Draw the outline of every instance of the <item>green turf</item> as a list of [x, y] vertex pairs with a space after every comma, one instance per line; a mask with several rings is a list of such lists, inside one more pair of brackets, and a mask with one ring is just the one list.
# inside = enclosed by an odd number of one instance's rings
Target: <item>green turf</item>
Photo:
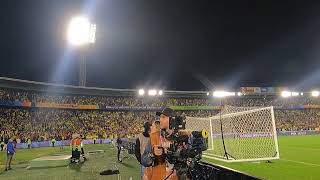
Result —
[[[91, 155], [88, 160], [83, 164], [65, 167], [49, 168], [26, 170], [29, 160], [63, 151], [58, 148], [38, 148], [22, 150], [18, 150], [13, 162], [13, 170], [4, 173], [5, 152], [0, 152], [0, 179], [8, 180], [13, 179], [47, 179], [45, 180], [56, 179], [58, 180], [63, 179], [117, 179], [117, 176], [100, 176], [99, 172], [108, 169], [114, 169], [114, 164], [119, 168], [121, 175], [121, 179], [139, 179], [139, 174], [140, 172], [138, 162], [133, 158], [124, 160], [124, 163], [116, 163], [116, 150], [109, 145], [89, 145], [85, 146], [85, 151], [101, 149], [107, 151], [103, 154]], [[245, 172], [257, 176], [269, 179], [297, 179], [302, 180], [306, 179], [313, 180], [320, 179], [320, 136], [316, 135], [312, 136], [291, 136], [279, 137], [280, 153], [280, 160], [275, 160], [271, 163], [261, 162], [231, 163], [225, 163], [220, 161], [205, 159], [205, 160]]]
[[[272, 157], [276, 156], [276, 152], [277, 152], [273, 136], [269, 136], [271, 137], [261, 137], [247, 138], [243, 138], [237, 137], [239, 138], [228, 137], [224, 138], [224, 143], [227, 151], [233, 158], [238, 159], [255, 159], [259, 158]], [[218, 139], [218, 138], [213, 141], [213, 145], [214, 149], [206, 151], [206, 154], [209, 154], [218, 156], [223, 157], [225, 153], [223, 146], [223, 142], [221, 138]], [[209, 148], [211, 148], [210, 145]]]
[[320, 135], [314, 135], [312, 136], [283, 136], [278, 138], [279, 142], [280, 154], [280, 160], [273, 160], [272, 163], [260, 162], [229, 163], [222, 162], [217, 160], [205, 159], [207, 161], [225, 166], [244, 172], [248, 173], [252, 175], [269, 179], [295, 179], [299, 180], [304, 179], [320, 179]]
[[37, 148], [22, 150], [18, 149], [13, 162], [13, 170], [8, 171], [4, 173], [4, 164], [6, 156], [5, 156], [4, 152], [0, 152], [0, 180], [4, 179], [8, 180], [19, 179], [28, 179], [55, 180], [66, 179], [70, 180], [77, 179], [118, 179], [118, 176], [101, 176], [99, 173], [104, 170], [110, 169], [114, 169], [118, 168], [121, 174], [121, 179], [128, 179], [132, 176], [132, 179], [139, 179], [140, 173], [139, 166], [135, 158], [125, 158], [123, 163], [116, 163], [116, 155], [117, 151], [111, 145], [101, 144], [95, 145], [85, 145], [85, 151], [94, 150], [105, 150], [105, 153], [100, 154], [90, 155], [85, 163], [65, 167], [47, 168], [43, 168], [33, 169], [27, 170], [28, 163], [27, 161], [35, 158], [44, 156], [68, 150], [67, 148], [60, 150], [59, 147], [54, 148], [50, 147], [46, 148]]

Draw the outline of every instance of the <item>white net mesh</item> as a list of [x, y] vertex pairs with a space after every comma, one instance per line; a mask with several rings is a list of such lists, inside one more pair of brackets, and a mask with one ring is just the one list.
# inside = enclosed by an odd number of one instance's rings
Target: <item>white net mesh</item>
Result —
[[208, 137], [208, 148], [209, 150], [213, 150], [213, 148], [212, 129], [209, 127], [213, 127], [211, 125], [210, 118], [206, 118], [190, 117], [187, 116], [186, 119], [186, 130], [195, 131], [200, 131], [204, 129], [208, 132], [209, 136]]
[[279, 155], [277, 139], [274, 120], [273, 109], [272, 107], [260, 108], [232, 107], [228, 106], [223, 109], [221, 115], [219, 114], [210, 118], [187, 118], [187, 125], [188, 129], [196, 130], [207, 129], [209, 136], [209, 149], [206, 153], [206, 155], [216, 158], [229, 161], [249, 161], [273, 159], [278, 159]]
[[[262, 108], [260, 107], [238, 107], [225, 105], [222, 110], [221, 113], [224, 114], [229, 114], [233, 113], [246, 111], [256, 109]], [[219, 114], [216, 115], [219, 116]]]

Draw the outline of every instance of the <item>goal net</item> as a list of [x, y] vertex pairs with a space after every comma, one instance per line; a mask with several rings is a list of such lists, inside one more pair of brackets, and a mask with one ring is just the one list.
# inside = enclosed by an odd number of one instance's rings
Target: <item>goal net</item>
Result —
[[209, 135], [208, 144], [208, 150], [204, 153], [205, 157], [231, 162], [255, 161], [266, 160], [279, 159], [279, 153], [274, 116], [273, 107], [265, 107], [261, 108], [253, 107], [239, 107], [225, 106], [221, 112], [214, 116], [207, 118], [187, 117], [186, 122], [186, 129], [191, 130], [198, 130], [206, 129]]

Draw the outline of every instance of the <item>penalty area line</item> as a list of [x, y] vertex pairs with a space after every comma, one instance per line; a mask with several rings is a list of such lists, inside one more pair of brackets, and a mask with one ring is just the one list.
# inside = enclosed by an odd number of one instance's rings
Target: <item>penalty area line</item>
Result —
[[297, 161], [293, 160], [285, 159], [280, 158], [280, 160], [286, 161], [289, 162], [297, 163], [307, 165], [320, 167], [320, 164], [308, 163], [309, 162]]

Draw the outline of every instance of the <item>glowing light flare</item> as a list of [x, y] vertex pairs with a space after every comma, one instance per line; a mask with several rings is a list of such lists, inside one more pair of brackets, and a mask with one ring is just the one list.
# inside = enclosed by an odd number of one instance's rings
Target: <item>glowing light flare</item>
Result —
[[291, 97], [292, 93], [289, 91], [282, 91], [281, 94], [281, 96], [285, 98], [290, 97]]
[[313, 97], [318, 97], [320, 94], [320, 92], [318, 91], [312, 91], [311, 94]]
[[291, 92], [291, 95], [294, 96], [299, 96], [299, 93], [297, 92]]
[[149, 96], [153, 96], [157, 95], [157, 90], [151, 89], [153, 90], [149, 90], [148, 93]]
[[78, 16], [80, 17], [76, 17], [72, 18], [70, 22], [68, 27], [67, 34], [68, 41], [70, 44], [78, 46], [90, 43], [94, 43], [95, 41], [96, 24], [90, 24], [88, 18]]
[[145, 93], [144, 89], [139, 89], [138, 92], [139, 95], [142, 96], [145, 94]]
[[214, 91], [213, 93], [213, 97], [219, 97], [219, 98], [231, 96], [235, 96], [235, 92], [220, 91]]

